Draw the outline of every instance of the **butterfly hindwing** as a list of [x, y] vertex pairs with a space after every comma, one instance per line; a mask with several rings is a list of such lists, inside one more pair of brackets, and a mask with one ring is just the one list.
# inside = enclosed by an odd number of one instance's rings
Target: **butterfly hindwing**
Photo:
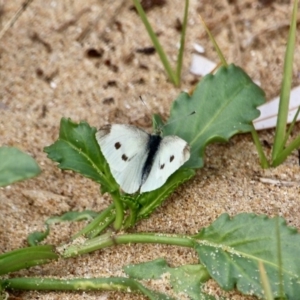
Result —
[[114, 124], [112, 125], [107, 125], [103, 127], [97, 132], [96, 137], [102, 152], [108, 163], [112, 174], [119, 185], [126, 193], [132, 193], [137, 192], [141, 184], [142, 176], [142, 169], [147, 157], [148, 150], [147, 147], [149, 138], [149, 134], [142, 130], [134, 126], [122, 124]]
[[158, 188], [163, 185], [171, 174], [172, 174], [189, 159], [190, 155], [189, 146], [187, 142], [180, 138], [176, 136], [167, 136], [162, 139], [156, 154], [152, 165], [151, 170], [147, 178], [141, 187], [140, 192], [146, 192], [154, 190]]

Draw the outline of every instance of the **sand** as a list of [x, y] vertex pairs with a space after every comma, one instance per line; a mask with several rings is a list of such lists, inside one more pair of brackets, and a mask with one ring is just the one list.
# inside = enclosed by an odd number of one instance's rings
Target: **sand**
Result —
[[[129, 123], [151, 131], [151, 113], [158, 113], [167, 118], [171, 104], [181, 90], [190, 91], [199, 79], [188, 72], [195, 42], [205, 47], [205, 56], [212, 60], [218, 61], [217, 55], [200, 22], [198, 12], [204, 17], [228, 61], [241, 66], [265, 91], [268, 100], [279, 94], [291, 6], [290, 1], [256, 1], [252, 0], [236, 1], [199, 1], [191, 0], [181, 86], [176, 88], [168, 80], [157, 54], [147, 55], [135, 51], [152, 45], [138, 15], [132, 10], [132, 1], [33, 1], [1, 39], [0, 50], [0, 73], [1, 83], [0, 106], [0, 145], [15, 146], [32, 155], [42, 168], [41, 176], [0, 189], [0, 253], [27, 246], [26, 237], [31, 232], [44, 229], [43, 223], [49, 216], [87, 209], [99, 211], [107, 207], [111, 202], [109, 195], [101, 195], [97, 184], [75, 173], [58, 169], [46, 156], [42, 149], [57, 140], [60, 120], [64, 116], [76, 122], [84, 120], [96, 128], [107, 123]], [[225, 144], [210, 145], [206, 150], [205, 167], [197, 171], [196, 177], [181, 186], [149, 218], [139, 223], [133, 231], [193, 234], [226, 212], [231, 216], [244, 212], [284, 217], [289, 225], [300, 228], [300, 178], [298, 152], [294, 151], [282, 165], [275, 169], [262, 170], [254, 144], [249, 133], [235, 137]], [[171, 266], [198, 262], [195, 252], [174, 246], [132, 244], [113, 247], [71, 259], [59, 261], [15, 273], [14, 276], [96, 277], [120, 275], [123, 265], [148, 261], [163, 256]], [[148, 16], [174, 66], [180, 36], [176, 26], [176, 19], [182, 19], [183, 1], [168, 1], [166, 5], [149, 10]], [[51, 292], [13, 292], [13, 299], [146, 299], [139, 295], [108, 292], [63, 293]], [[84, 224], [54, 224], [46, 243], [57, 245], [64, 242]], [[18, 0], [1, 2], [1, 23], [3, 27], [24, 2]], [[300, 84], [300, 52], [296, 51], [293, 72], [293, 87]], [[275, 130], [259, 132], [260, 139], [272, 144]], [[212, 295], [220, 295], [221, 291], [213, 281], [209, 281], [206, 288]], [[255, 299], [233, 292], [223, 294], [229, 299]], [[140, 94], [150, 109], [139, 102]], [[271, 184], [263, 179], [276, 179], [277, 184]], [[299, 135], [300, 128], [297, 124], [293, 136]], [[270, 155], [270, 149], [265, 146], [265, 151]], [[159, 289], [164, 290], [164, 286], [160, 284]], [[296, 49], [300, 43], [298, 38]]]

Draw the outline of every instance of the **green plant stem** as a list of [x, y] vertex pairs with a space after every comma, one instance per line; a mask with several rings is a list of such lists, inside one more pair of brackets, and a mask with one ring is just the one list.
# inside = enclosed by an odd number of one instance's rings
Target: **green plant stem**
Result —
[[113, 199], [114, 204], [116, 212], [116, 216], [114, 222], [114, 229], [117, 231], [121, 229], [123, 223], [124, 217], [124, 209], [123, 204], [120, 199], [120, 195], [119, 192], [112, 192], [111, 195]]
[[299, 106], [293, 119], [292, 123], [290, 125], [285, 137], [285, 139], [283, 144], [286, 145], [288, 139], [292, 131], [297, 120], [298, 116], [300, 112], [300, 106]]
[[299, 148], [300, 146], [300, 136], [299, 136], [294, 140], [282, 151], [279, 154], [276, 158], [272, 163], [272, 167], [276, 167], [282, 163], [293, 150]]
[[94, 220], [81, 230], [79, 232], [72, 236], [72, 240], [73, 240], [83, 235], [87, 235], [91, 232], [91, 237], [95, 237], [95, 235], [99, 234], [106, 228], [111, 224], [114, 219], [114, 218], [110, 217], [109, 219], [110, 214], [114, 216], [113, 212], [114, 210], [114, 204], [112, 204], [108, 207], [97, 216]]
[[88, 234], [88, 238], [93, 238], [97, 236], [103, 232], [108, 226], [114, 222], [115, 218], [115, 210], [112, 210], [108, 215], [105, 220], [101, 223], [94, 229]]
[[279, 219], [277, 216], [276, 221], [276, 233], [277, 239], [276, 237], [277, 247], [278, 266], [278, 275], [279, 289], [279, 293], [280, 297], [283, 297], [284, 295], [284, 289], [283, 285], [284, 279], [283, 274], [283, 270], [282, 251], [282, 247], [281, 243], [280, 228]]
[[264, 293], [264, 299], [269, 300], [274, 300], [273, 295], [272, 297], [272, 292], [268, 278], [262, 261], [259, 261], [259, 269], [261, 281]]
[[38, 265], [45, 264], [54, 259], [57, 259], [58, 257], [54, 250], [54, 247], [50, 245], [44, 245], [40, 246], [34, 246], [16, 250], [0, 255], [0, 275], [8, 274], [9, 273], [30, 267]]
[[199, 16], [201, 21], [208, 35], [216, 50], [220, 60], [222, 63], [222, 65], [227, 67], [228, 65], [224, 56], [216, 41], [213, 36], [206, 24], [204, 20], [200, 14]]
[[177, 62], [176, 77], [178, 84], [180, 83], [181, 71], [182, 70], [183, 58], [185, 42], [186, 30], [187, 26], [188, 12], [189, 4], [189, 0], [186, 0], [185, 3], [184, 15], [183, 20], [181, 36], [180, 44], [180, 48], [178, 54]]
[[86, 241], [83, 245], [73, 245], [67, 248], [63, 254], [64, 257], [72, 257], [83, 254], [92, 252], [101, 249], [115, 245], [123, 244], [136, 243], [147, 243], [166, 244], [194, 248], [194, 240], [187, 236], [171, 236], [159, 234], [146, 233], [136, 234], [128, 234], [112, 236], [111, 234], [107, 233], [107, 234], [97, 237], [91, 240]]
[[262, 147], [260, 142], [259, 139], [258, 135], [256, 131], [253, 126], [253, 130], [251, 131], [252, 137], [256, 147], [259, 157], [261, 166], [265, 169], [269, 167], [269, 164]]
[[[194, 240], [187, 236], [171, 236], [159, 234], [146, 233], [142, 234], [127, 234], [114, 236], [111, 232], [106, 233], [90, 240], [86, 240], [82, 245], [77, 244], [69, 246], [65, 251], [66, 245], [63, 245], [57, 248], [58, 253], [62, 252], [62, 258], [72, 257], [91, 252], [108, 247], [121, 244], [136, 243], [150, 243], [167, 244], [193, 248], [194, 246]], [[16, 250], [0, 256], [0, 275], [7, 274], [11, 272], [37, 265], [45, 264], [59, 257], [54, 250], [53, 246], [37, 246]]]
[[292, 70], [294, 54], [296, 34], [297, 16], [298, 0], [295, 0], [294, 2], [292, 18], [289, 33], [287, 47], [285, 55], [284, 66], [283, 78], [280, 97], [279, 106], [278, 116], [277, 120], [276, 129], [272, 154], [272, 161], [276, 160], [278, 155], [280, 154], [284, 147], [283, 143], [285, 139], [286, 132], [286, 128], [289, 106], [289, 102], [290, 94], [292, 79]]
[[130, 207], [128, 204], [129, 213], [123, 224], [123, 230], [125, 230], [131, 227], [132, 227], [136, 224], [138, 209], [136, 208]]
[[140, 0], [133, 0], [133, 2], [144, 25], [145, 26], [148, 33], [157, 52], [162, 62], [170, 80], [177, 87], [179, 83], [175, 74], [160, 43], [150, 24], [144, 11], [139, 1]]
[[30, 290], [49, 290], [62, 291], [95, 290], [120, 291], [128, 292], [128, 288], [132, 291], [139, 291], [138, 287], [135, 281], [131, 279], [119, 277], [121, 278], [107, 278], [71, 279], [63, 280], [47, 278], [15, 278], [3, 280], [0, 280], [1, 286], [7, 289]]

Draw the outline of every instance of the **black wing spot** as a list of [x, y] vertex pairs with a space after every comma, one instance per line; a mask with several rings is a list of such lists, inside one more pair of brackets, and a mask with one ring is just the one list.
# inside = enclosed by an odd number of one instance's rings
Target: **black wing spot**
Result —
[[128, 158], [124, 153], [122, 156], [122, 160], [127, 161], [128, 159]]
[[171, 163], [174, 159], [175, 158], [173, 154], [171, 157], [170, 155], [170, 161]]
[[115, 145], [114, 145], [117, 150], [121, 147], [121, 143], [120, 142], [116, 142]]
[[160, 169], [164, 169], [165, 165], [166, 164], [162, 164], [161, 166], [160, 164]]

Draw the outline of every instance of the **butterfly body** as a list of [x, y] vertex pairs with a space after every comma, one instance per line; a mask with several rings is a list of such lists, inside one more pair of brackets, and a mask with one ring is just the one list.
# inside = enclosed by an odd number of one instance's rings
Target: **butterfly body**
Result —
[[149, 135], [149, 139], [147, 147], [148, 151], [147, 159], [146, 160], [143, 167], [142, 172], [142, 182], [145, 182], [151, 170], [151, 168], [153, 164], [154, 159], [162, 139], [163, 138], [159, 135], [153, 135], [147, 134]]
[[141, 129], [131, 125], [120, 124], [104, 125], [96, 134], [96, 138], [103, 154], [109, 164], [111, 172], [116, 181], [124, 192], [131, 194], [140, 190], [141, 193], [154, 190], [162, 186], [168, 178], [174, 172], [189, 159], [190, 155], [188, 143], [176, 136], [170, 136], [162, 137], [159, 135], [151, 135]]

